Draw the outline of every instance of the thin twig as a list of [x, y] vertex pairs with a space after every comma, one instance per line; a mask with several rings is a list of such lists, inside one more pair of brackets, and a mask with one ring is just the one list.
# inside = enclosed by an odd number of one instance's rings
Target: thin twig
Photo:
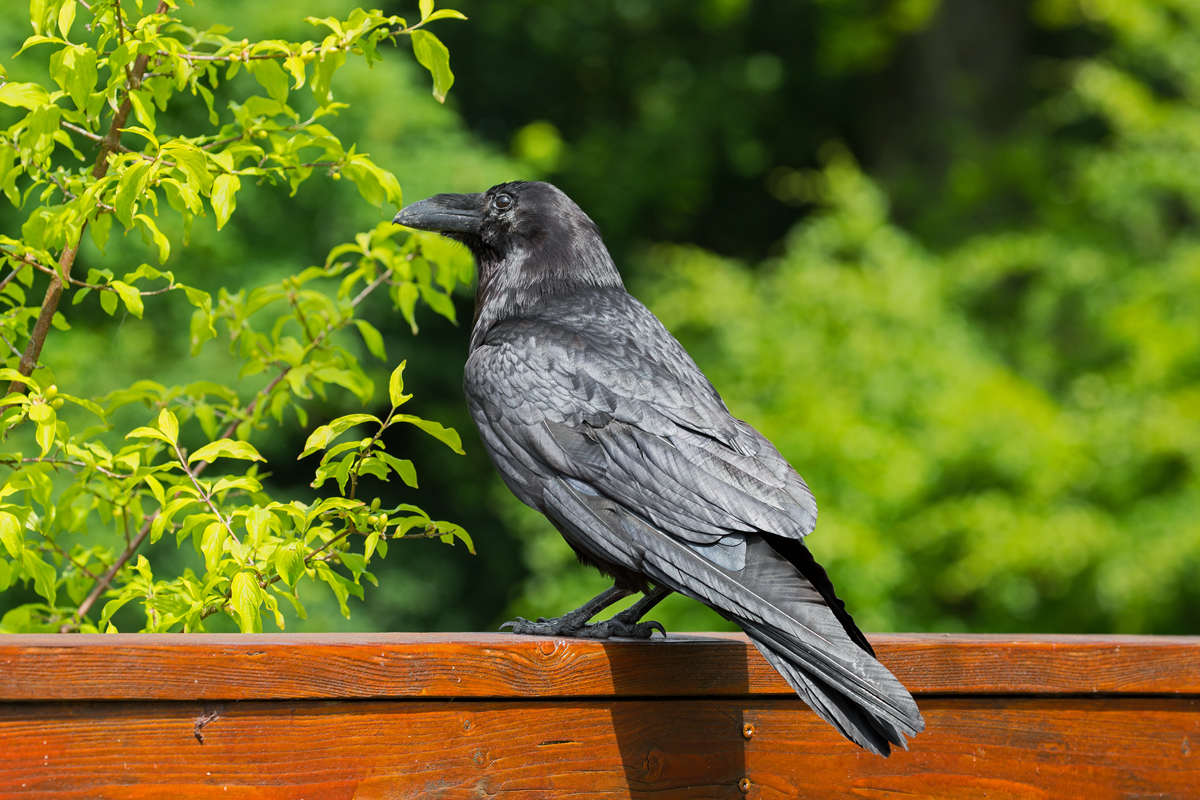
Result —
[[60, 125], [65, 128], [80, 134], [98, 143], [102, 142], [106, 138], [85, 128], [75, 125], [64, 120], [60, 120]]
[[100, 580], [100, 577], [94, 574], [94, 573], [78, 562], [65, 551], [51, 538], [47, 537], [45, 539], [51, 546], [55, 550], [66, 560], [74, 566], [82, 573], [94, 580]]
[[156, 509], [144, 522], [137, 536], [130, 542], [121, 555], [92, 589], [73, 615], [74, 622], [64, 623], [60, 628], [60, 632], [67, 632], [80, 623], [97, 600], [109, 587], [117, 574], [124, 566], [148, 535], [153, 524], [160, 512]]
[[108, 477], [119, 480], [133, 477], [130, 475], [122, 475], [99, 466], [76, 460], [52, 458], [22, 458], [20, 463], [46, 463], [54, 465], [70, 466], [90, 468]]
[[206, 145], [202, 145], [200, 149], [206, 150], [210, 150], [220, 146], [241, 140], [244, 135], [238, 135], [240, 136], [230, 137], [215, 141]]
[[68, 190], [55, 174], [51, 173], [47, 173], [47, 175], [52, 182], [58, 187], [64, 196], [65, 199], [69, 201], [76, 199], [76, 195]]
[[[68, 277], [68, 282], [72, 285], [99, 291], [116, 291], [109, 285], [102, 285], [89, 283], [75, 278]], [[152, 296], [161, 295], [178, 287], [174, 284], [172, 284], [157, 290], [139, 291], [139, 295], [144, 296]], [[36, 269], [56, 277], [57, 273], [51, 268], [34, 260], [30, 260], [28, 256], [24, 259]]]
[[[175, 452], [184, 471], [188, 476], [193, 486], [201, 498], [218, 520], [226, 529], [231, 538], [240, 543], [240, 541], [234, 532], [230, 522], [220, 512], [209, 493], [203, 487], [199, 482], [197, 475], [199, 470], [195, 472], [190, 468], [183, 452], [177, 443], [173, 443]], [[208, 462], [202, 462], [206, 467]]]
[[5, 336], [0, 332], [0, 337], [9, 348], [13, 354], [20, 358], [21, 355], [21, 351], [17, 349], [13, 343]]
[[363, 289], [351, 302], [352, 307], [356, 307], [371, 293], [390, 278], [393, 273], [393, 269], [388, 269], [382, 273], [370, 284]]
[[[10, 273], [2, 280], [0, 280], [0, 292], [2, 292], [7, 286], [19, 273], [22, 270], [14, 267]], [[5, 251], [3, 252], [7, 253], [10, 251]], [[15, 259], [15, 255], [11, 257]]]

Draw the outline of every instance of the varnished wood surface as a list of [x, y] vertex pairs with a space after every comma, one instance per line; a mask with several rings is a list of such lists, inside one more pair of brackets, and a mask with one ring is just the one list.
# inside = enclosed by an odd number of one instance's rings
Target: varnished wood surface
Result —
[[[250, 700], [291, 699], [603, 697], [607, 698], [790, 695], [791, 691], [741, 634], [673, 635], [666, 640], [597, 642], [499, 634], [133, 635], [0, 635], [0, 701], [103, 700]], [[1200, 637], [1130, 637], [898, 634], [871, 636], [881, 659], [914, 694], [1153, 694], [1200, 695]]]
[[953, 695], [920, 699], [929, 729], [888, 760], [872, 756], [842, 740], [796, 699], [740, 698], [517, 701], [311, 701], [55, 703], [0, 703], [0, 798], [94, 799], [205, 798], [341, 800], [376, 798], [466, 799], [751, 798], [905, 798], [1200, 798], [1200, 697], [1074, 697]]

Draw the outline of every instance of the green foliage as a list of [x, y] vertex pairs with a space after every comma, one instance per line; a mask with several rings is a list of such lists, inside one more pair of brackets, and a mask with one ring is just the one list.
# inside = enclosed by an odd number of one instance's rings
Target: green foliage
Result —
[[[244, 631], [261, 630], [264, 613], [281, 628], [280, 597], [305, 617], [296, 586], [303, 577], [328, 585], [345, 615], [372, 558], [385, 556], [390, 539], [424, 537], [471, 542], [459, 525], [435, 521], [411, 503], [381, 511], [381, 501], [358, 498], [362, 476], [417, 486], [414, 465], [387, 453], [379, 435], [398, 421], [415, 425], [461, 453], [455, 432], [395, 409], [405, 401], [398, 367], [392, 377], [392, 411], [383, 421], [366, 414], [338, 419], [313, 434], [324, 446], [356, 424], [376, 424], [373, 438], [332, 448], [317, 469], [316, 489], [333, 476], [338, 495], [283, 503], [263, 488], [262, 457], [251, 440], [282, 425], [289, 409], [306, 426], [309, 404], [339, 386], [365, 405], [375, 397], [375, 385], [352, 351], [351, 328], [374, 357], [387, 358], [377, 328], [356, 316], [359, 304], [382, 287], [413, 327], [416, 299], [453, 320], [448, 294], [472, 274], [468, 258], [433, 237], [382, 224], [333, 249], [325, 262], [264, 286], [209, 293], [147, 263], [125, 273], [90, 267], [85, 281], [71, 273], [85, 233], [103, 251], [116, 218], [126, 233], [137, 231], [151, 259], [167, 265], [174, 242], [162, 229], [183, 231], [178, 243], [187, 246], [195, 217], [215, 216], [218, 230], [230, 221], [246, 183], [287, 189], [292, 195], [318, 168], [333, 180], [348, 178], [369, 204], [401, 203], [398, 179], [365, 154], [345, 145], [319, 120], [348, 107], [334, 99], [333, 78], [350, 56], [379, 62], [379, 45], [408, 34], [431, 73], [440, 100], [451, 82], [445, 48], [422, 25], [458, 14], [421, 0], [421, 21], [410, 27], [399, 17], [356, 9], [345, 18], [307, 19], [328, 32], [321, 41], [232, 41], [224, 25], [198, 30], [184, 24], [170, 1], [136, 17], [116, 2], [82, 6], [74, 0], [32, 0], [29, 13], [34, 32], [21, 50], [46, 53], [55, 88], [32, 82], [3, 82], [0, 99], [16, 118], [0, 135], [0, 188], [26, 216], [19, 238], [0, 235], [0, 257], [10, 271], [0, 281], [5, 306], [0, 331], [10, 352], [0, 378], [11, 382], [0, 419], [8, 445], [0, 459], [11, 471], [0, 487], [0, 591], [28, 583], [44, 601], [16, 606], [0, 620], [0, 631], [113, 630], [112, 614], [133, 600], [145, 607], [145, 630], [203, 630], [206, 617], [225, 613]], [[58, 299], [73, 288], [72, 307], [97, 295], [102, 311], [143, 317], [147, 297], [180, 293], [191, 307], [190, 350], [198, 356], [208, 341], [224, 337], [244, 379], [260, 377], [261, 387], [246, 400], [234, 387], [206, 379], [175, 387], [144, 379], [91, 400], [58, 392], [52, 365], [38, 362], [51, 327], [70, 328]], [[137, 548], [168, 535], [193, 544], [196, 568], [165, 579]], [[212, 129], [183, 136], [161, 131], [158, 116], [191, 102]], [[263, 94], [239, 92], [224, 112], [213, 103], [220, 84], [234, 82], [244, 66]], [[104, 528], [125, 537], [121, 547], [86, 543]], [[93, 165], [72, 167], [93, 145], [100, 150]], [[308, 83], [311, 101], [291, 95]], [[101, 597], [110, 598], [96, 618], [92, 608]], [[203, 476], [214, 461], [225, 475]], [[179, 224], [162, 225], [169, 207]], [[134, 417], [153, 424], [122, 427]], [[22, 448], [31, 433], [33, 451]]]

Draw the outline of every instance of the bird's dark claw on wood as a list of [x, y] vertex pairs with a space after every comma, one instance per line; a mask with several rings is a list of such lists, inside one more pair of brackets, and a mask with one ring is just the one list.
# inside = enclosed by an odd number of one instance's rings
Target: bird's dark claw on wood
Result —
[[521, 635], [534, 635], [597, 639], [601, 640], [618, 637], [650, 639], [655, 629], [666, 636], [665, 628], [656, 621], [637, 622], [623, 620], [619, 614], [607, 620], [592, 624], [580, 624], [568, 615], [552, 619], [540, 617], [534, 622], [519, 617], [500, 626], [500, 630], [511, 629], [513, 633]]

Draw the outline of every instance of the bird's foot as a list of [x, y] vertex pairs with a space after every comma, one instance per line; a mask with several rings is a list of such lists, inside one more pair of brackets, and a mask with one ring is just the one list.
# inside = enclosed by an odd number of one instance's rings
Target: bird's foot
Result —
[[623, 637], [649, 639], [655, 629], [666, 636], [665, 628], [659, 623], [654, 621], [639, 622], [622, 619], [621, 613], [605, 621], [591, 624], [581, 623], [568, 614], [558, 618], [548, 619], [540, 616], [536, 622], [519, 617], [500, 626], [501, 631], [509, 627], [515, 634], [528, 635], [556, 636], [572, 638], [585, 638], [602, 640], [614, 637]]

